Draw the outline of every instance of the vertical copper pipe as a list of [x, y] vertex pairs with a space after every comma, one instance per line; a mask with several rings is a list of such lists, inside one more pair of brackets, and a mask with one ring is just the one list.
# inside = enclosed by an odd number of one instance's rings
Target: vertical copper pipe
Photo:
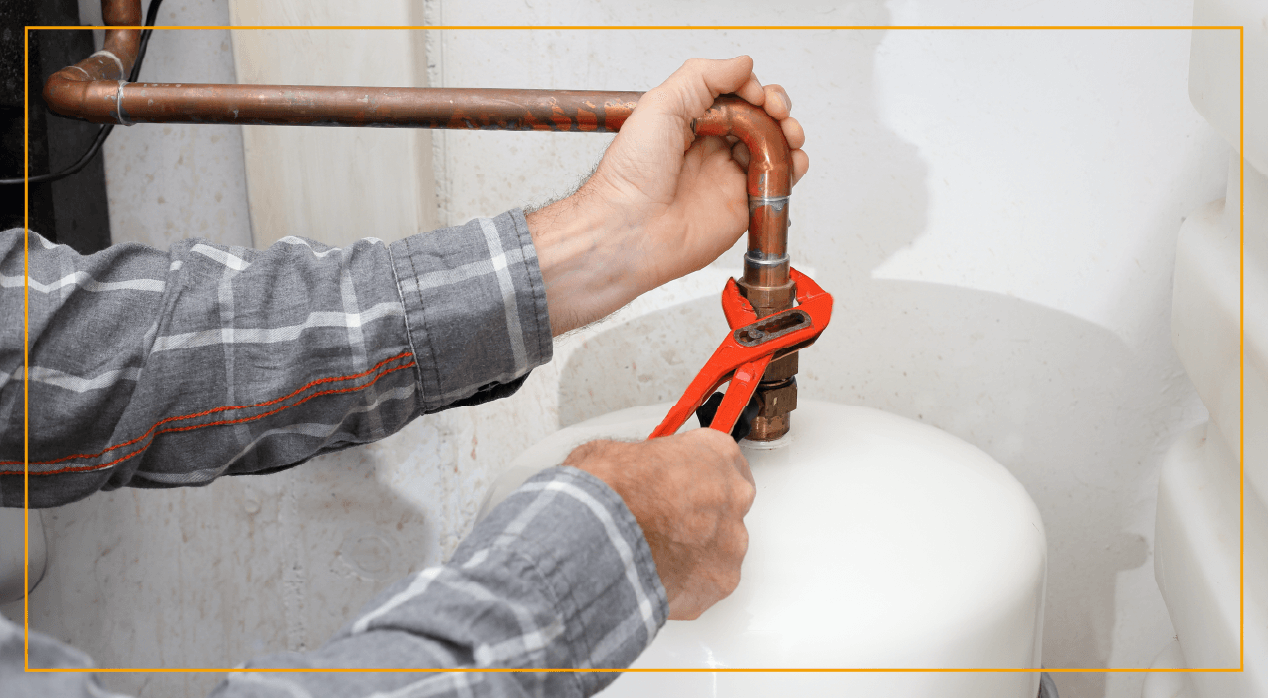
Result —
[[[109, 29], [105, 32], [103, 50], [118, 58], [122, 66], [121, 75], [116, 79], [125, 79], [130, 72], [138, 51], [140, 42], [141, 29]], [[143, 24], [140, 0], [102, 0], [102, 11], [104, 23], [108, 26], [139, 26]]]
[[[748, 169], [749, 237], [743, 275], [738, 284], [760, 318], [792, 307], [796, 290], [789, 274], [790, 259], [787, 253], [788, 207], [792, 176], [790, 150], [779, 124], [762, 109], [733, 96], [721, 96], [694, 126], [697, 135], [735, 135], [748, 147], [751, 157]], [[798, 370], [798, 354], [794, 353], [771, 361], [755, 393], [759, 408], [748, 439], [769, 442], [786, 434], [790, 427], [790, 414], [797, 404], [796, 374]]]
[[[84, 117], [79, 112], [86, 110], [89, 90], [101, 92], [99, 83], [116, 84], [127, 79], [139, 49], [141, 29], [111, 29], [105, 31], [103, 49], [83, 60], [52, 75], [46, 83], [44, 97], [50, 108], [58, 114]], [[102, 0], [103, 19], [108, 26], [138, 26], [142, 24], [140, 0]]]
[[744, 142], [751, 154], [748, 168], [749, 224], [749, 241], [741, 287], [760, 317], [792, 307], [795, 292], [788, 273], [789, 259], [787, 252], [788, 202], [791, 189], [791, 161], [789, 147], [779, 124], [762, 109], [734, 96], [725, 95], [718, 98], [706, 113], [692, 125], [697, 135], [734, 135]]

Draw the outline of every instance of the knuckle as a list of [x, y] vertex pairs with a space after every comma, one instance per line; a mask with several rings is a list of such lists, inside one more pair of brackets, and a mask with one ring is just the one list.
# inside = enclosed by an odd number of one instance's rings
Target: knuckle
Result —
[[741, 561], [747, 552], [749, 543], [749, 535], [745, 526], [741, 525], [736, 535], [736, 546], [739, 553], [739, 557]]
[[690, 545], [701, 546], [708, 545], [717, 538], [718, 530], [720, 521], [717, 517], [706, 515], [698, 512], [680, 520], [677, 525], [678, 535], [682, 540]]

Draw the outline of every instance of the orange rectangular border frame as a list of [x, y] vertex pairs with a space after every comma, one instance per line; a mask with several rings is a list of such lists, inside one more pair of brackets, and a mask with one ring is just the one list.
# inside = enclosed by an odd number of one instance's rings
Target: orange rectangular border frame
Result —
[[800, 30], [1012, 30], [1025, 33], [1029, 30], [1235, 30], [1238, 34], [1238, 125], [1240, 185], [1238, 291], [1238, 356], [1240, 428], [1239, 459], [1239, 624], [1238, 668], [1200, 669], [1100, 668], [838, 669], [520, 669], [428, 668], [340, 669], [179, 669], [31, 668], [30, 661], [30, 396], [29, 386], [30, 306], [30, 32], [34, 29], [105, 29], [109, 27], [68, 27], [28, 25], [23, 30], [23, 382], [23, 584], [28, 590], [23, 590], [23, 670], [32, 673], [64, 673], [209, 674], [253, 673], [266, 674], [371, 673], [435, 673], [439, 671], [462, 671], [466, 673], [506, 673], [510, 671], [532, 671], [536, 673], [568, 673], [575, 670], [590, 673], [1021, 673], [1101, 674], [1118, 673], [1239, 673], [1245, 669], [1246, 640], [1245, 397], [1245, 240], [1246, 232], [1245, 185], [1245, 28], [1238, 25], [1089, 25], [931, 25], [922, 28], [917, 25], [740, 25], [506, 25], [452, 25], [392, 27], [371, 24], [364, 27], [282, 27], [278, 24], [255, 27], [218, 27], [211, 25], [188, 27], [122, 27], [128, 29], [160, 29], [183, 30], [213, 29], [236, 30], [266, 29], [453, 30], [515, 30], [538, 29], [571, 30], [742, 30], [765, 29]]

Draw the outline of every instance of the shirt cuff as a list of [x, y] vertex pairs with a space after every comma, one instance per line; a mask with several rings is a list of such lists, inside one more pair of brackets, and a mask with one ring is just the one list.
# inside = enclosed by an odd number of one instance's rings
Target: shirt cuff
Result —
[[397, 286], [406, 310], [406, 325], [417, 362], [422, 411], [431, 412], [460, 404], [473, 404], [514, 392], [531, 369], [551, 361], [553, 348], [545, 289], [533, 244], [523, 212], [517, 209], [492, 218], [477, 218], [465, 224], [411, 236], [389, 245]]
[[[499, 549], [529, 563], [552, 601], [563, 626], [561, 638], [571, 656], [570, 666], [577, 669], [629, 667], [653, 639], [668, 618], [668, 600], [641, 528], [620, 496], [599, 478], [574, 467], [552, 467], [529, 479], [486, 517], [459, 547], [449, 565], [460, 565]], [[575, 673], [582, 695], [592, 695], [619, 677], [619, 673]]]

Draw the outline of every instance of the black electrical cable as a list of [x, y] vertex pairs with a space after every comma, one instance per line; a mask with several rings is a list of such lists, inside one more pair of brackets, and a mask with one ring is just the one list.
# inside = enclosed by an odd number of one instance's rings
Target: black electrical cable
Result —
[[[33, 184], [51, 182], [70, 176], [79, 172], [96, 156], [104, 142], [114, 128], [114, 123], [101, 126], [92, 144], [77, 162], [59, 172], [32, 176], [25, 180]], [[145, 56], [152, 29], [146, 29], [142, 31], [137, 54], [128, 81], [133, 82], [137, 81], [144, 56]], [[150, 28], [154, 25], [162, 0], [152, 0], [147, 11], [145, 26]], [[23, 177], [0, 179], [0, 185], [21, 184], [25, 181]]]

